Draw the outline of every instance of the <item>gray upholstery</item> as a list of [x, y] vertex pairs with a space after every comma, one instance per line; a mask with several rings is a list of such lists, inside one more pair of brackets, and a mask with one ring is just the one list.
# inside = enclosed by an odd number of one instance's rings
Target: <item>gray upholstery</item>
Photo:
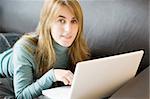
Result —
[[[148, 14], [149, 10], [149, 2], [150, 0], [79, 0], [83, 9], [84, 17], [84, 31], [87, 41], [92, 53], [92, 58], [95, 58], [108, 56], [121, 53], [138, 50], [142, 49], [146, 52], [145, 53], [137, 73], [138, 74], [144, 70], [145, 68], [149, 66], [149, 19], [150, 15]], [[40, 13], [39, 13], [43, 3], [43, 0], [0, 0], [0, 32], [2, 33], [6, 33], [13, 32], [21, 34], [25, 32], [31, 32], [35, 30], [38, 23]], [[122, 94], [130, 95], [125, 93], [124, 93], [132, 89], [125, 88], [127, 89], [123, 88], [125, 89], [119, 93], [122, 97], [124, 95]], [[134, 95], [135, 95], [139, 94], [135, 92], [136, 88], [132, 87]], [[121, 89], [117, 91], [119, 92]], [[141, 91], [143, 90], [145, 89], [141, 89]], [[112, 97], [112, 99], [116, 99], [114, 98]], [[136, 83], [137, 81], [133, 82]], [[138, 84], [137, 86], [134, 87], [138, 87]]]
[[115, 94], [114, 93], [110, 99], [120, 99], [121, 97], [125, 97], [129, 99], [149, 99], [149, 93], [150, 95], [149, 88], [149, 67], [147, 68], [143, 71], [137, 76], [133, 79], [130, 80], [129, 83], [125, 84], [123, 87], [121, 87], [119, 91], [118, 90]]
[[44, 0], [0, 0], [0, 32], [15, 32], [19, 33], [30, 32], [34, 31], [37, 25], [39, 18], [39, 13], [42, 6], [42, 1]]
[[148, 19], [148, 0], [93, 0], [80, 0], [84, 11], [85, 21], [85, 33], [88, 43], [92, 50], [92, 54], [94, 58], [97, 57], [102, 57], [120, 53], [137, 50], [142, 49], [146, 50], [145, 51], [144, 59], [143, 59], [138, 71], [139, 72], [141, 71], [149, 65], [148, 59], [149, 57], [149, 49], [148, 51], [149, 42]]
[[0, 53], [1, 53], [10, 48], [13, 47], [13, 46], [17, 39], [18, 40], [20, 38], [21, 34], [15, 33], [0, 33]]

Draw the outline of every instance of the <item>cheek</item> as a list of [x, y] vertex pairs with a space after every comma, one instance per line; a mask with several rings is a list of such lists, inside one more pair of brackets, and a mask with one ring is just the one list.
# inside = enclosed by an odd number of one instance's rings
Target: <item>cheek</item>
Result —
[[57, 26], [53, 26], [51, 29], [51, 33], [53, 38], [56, 39], [54, 38], [59, 38], [61, 31], [61, 29]]

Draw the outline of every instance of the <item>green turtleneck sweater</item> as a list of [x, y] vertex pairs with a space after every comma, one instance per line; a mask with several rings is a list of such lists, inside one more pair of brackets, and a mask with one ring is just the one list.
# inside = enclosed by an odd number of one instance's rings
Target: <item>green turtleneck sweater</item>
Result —
[[[42, 94], [42, 90], [47, 89], [51, 87], [53, 82], [57, 81], [56, 80], [53, 70], [54, 69], [51, 69], [44, 74], [44, 75], [37, 79], [36, 70], [38, 66], [36, 64], [34, 54], [35, 53], [29, 52], [25, 46], [26, 45], [30, 46], [34, 51], [36, 47], [36, 46], [26, 42], [25, 39], [21, 39], [17, 41], [13, 48], [10, 49], [0, 54], [0, 75], [4, 77], [10, 77], [13, 79], [14, 87], [16, 98], [23, 99], [31, 99], [38, 96]], [[68, 64], [68, 48], [63, 47], [55, 42], [53, 42], [53, 46], [56, 53], [56, 62], [53, 67], [56, 68], [60, 68], [64, 69], [67, 68]]]

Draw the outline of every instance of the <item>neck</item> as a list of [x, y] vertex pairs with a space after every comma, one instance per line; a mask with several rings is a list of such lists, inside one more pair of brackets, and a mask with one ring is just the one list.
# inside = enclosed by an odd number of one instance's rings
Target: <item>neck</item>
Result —
[[68, 47], [66, 47], [62, 46], [55, 41], [53, 39], [53, 46], [56, 52], [64, 53], [68, 51]]

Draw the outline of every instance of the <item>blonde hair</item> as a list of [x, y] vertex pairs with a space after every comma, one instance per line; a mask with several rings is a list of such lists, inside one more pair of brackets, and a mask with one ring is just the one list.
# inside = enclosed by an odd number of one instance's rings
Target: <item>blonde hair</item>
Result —
[[[40, 16], [40, 20], [36, 31], [38, 38], [38, 40], [29, 40], [32, 42], [37, 42], [37, 46], [35, 51], [35, 55], [36, 61], [39, 67], [38, 69], [38, 73], [40, 73], [40, 75], [44, 74], [45, 72], [53, 67], [53, 65], [56, 61], [56, 55], [53, 46], [52, 42], [51, 29], [51, 25], [53, 20], [61, 6], [65, 6], [73, 10], [73, 12], [79, 23], [79, 26], [77, 35], [73, 43], [69, 48], [69, 52], [68, 53], [70, 57], [71, 64], [75, 65], [77, 62], [82, 61], [88, 59], [90, 54], [89, 52], [89, 48], [88, 48], [85, 40], [83, 34], [83, 14], [80, 6], [78, 1], [76, 0], [45, 0], [43, 8]], [[36, 38], [28, 37], [28, 39], [34, 39]]]

